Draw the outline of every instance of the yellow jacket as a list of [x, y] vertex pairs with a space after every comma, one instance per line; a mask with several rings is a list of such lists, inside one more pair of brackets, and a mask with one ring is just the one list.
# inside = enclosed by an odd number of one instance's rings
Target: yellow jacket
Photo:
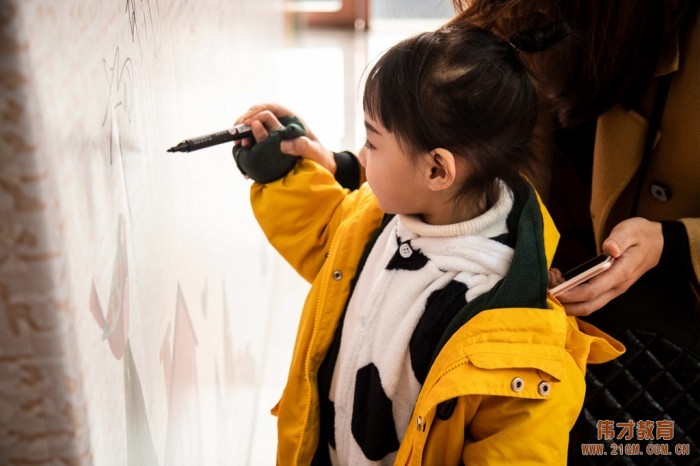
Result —
[[[455, 465], [460, 464], [566, 464], [568, 433], [577, 418], [583, 402], [585, 388], [584, 375], [587, 362], [606, 362], [622, 353], [622, 346], [593, 327], [566, 316], [559, 302], [544, 297], [544, 284], [538, 282], [537, 289], [526, 288], [529, 283], [516, 276], [514, 284], [539, 297], [544, 308], [489, 308], [474, 316], [452, 334], [436, 357], [418, 398], [411, 422], [402, 441], [395, 464]], [[271, 243], [312, 286], [302, 313], [286, 388], [273, 413], [278, 415], [278, 465], [310, 464], [316, 451], [319, 435], [319, 399], [316, 377], [343, 313], [364, 249], [381, 223], [384, 216], [367, 184], [352, 192], [341, 187], [329, 172], [312, 162], [302, 159], [286, 177], [268, 184], [253, 184], [251, 191], [251, 203], [256, 217]], [[558, 234], [544, 207], [535, 201], [535, 210], [540, 209], [540, 238], [544, 238], [539, 251], [535, 251], [540, 263], [524, 264], [532, 267], [534, 277], [545, 276], [558, 241]]]

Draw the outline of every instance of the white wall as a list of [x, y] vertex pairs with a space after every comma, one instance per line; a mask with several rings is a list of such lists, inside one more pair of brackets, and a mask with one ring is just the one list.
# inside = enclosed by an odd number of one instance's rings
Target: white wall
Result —
[[248, 204], [248, 183], [237, 173], [227, 144], [186, 155], [167, 154], [165, 150], [185, 138], [224, 129], [250, 104], [284, 94], [284, 81], [278, 78], [275, 58], [285, 41], [285, 25], [278, 2], [251, 0], [4, 0], [0, 2], [0, 378], [0, 464], [63, 465], [149, 465], [244, 464], [249, 458], [266, 333], [274, 286], [283, 270], [253, 221]]

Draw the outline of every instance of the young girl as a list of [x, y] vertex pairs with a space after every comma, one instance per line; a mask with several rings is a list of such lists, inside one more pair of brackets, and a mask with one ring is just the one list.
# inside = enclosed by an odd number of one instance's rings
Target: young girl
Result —
[[364, 96], [367, 142], [358, 155], [368, 181], [360, 186], [342, 186], [338, 181], [359, 177], [348, 154], [293, 160], [291, 167], [270, 175], [263, 167], [280, 167], [280, 141], [299, 136], [296, 122], [283, 127], [275, 116], [287, 116], [283, 107], [257, 106], [239, 120], [252, 126], [258, 143], [234, 148], [237, 165], [253, 179], [277, 180], [252, 185], [251, 200], [255, 215], [271, 243], [312, 285], [302, 315], [287, 385], [275, 412], [279, 417], [278, 464], [364, 465], [369, 464], [565, 464], [569, 430], [577, 418], [583, 399], [586, 362], [605, 362], [620, 354], [621, 346], [594, 328], [567, 317], [558, 302], [547, 297], [548, 269], [559, 236], [535, 193], [520, 174], [528, 160], [531, 135], [537, 115], [537, 99], [527, 74], [513, 46], [480, 29], [461, 24], [408, 39], [391, 48], [368, 73]]

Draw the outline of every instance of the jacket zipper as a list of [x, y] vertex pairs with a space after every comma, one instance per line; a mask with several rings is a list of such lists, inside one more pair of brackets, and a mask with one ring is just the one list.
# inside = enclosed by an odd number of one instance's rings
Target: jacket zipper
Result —
[[[433, 384], [431, 388], [436, 386], [437, 382], [445, 376], [450, 372], [463, 365], [468, 364], [468, 358], [466, 358], [459, 362], [452, 365], [447, 369], [443, 371]], [[406, 459], [404, 463], [405, 466], [409, 465], [411, 462], [411, 458], [414, 451], [414, 446], [415, 441], [411, 442], [411, 446]], [[421, 457], [418, 464], [422, 464], [422, 459]]]
[[[324, 274], [319, 289], [319, 296], [314, 316], [314, 320], [311, 337], [309, 341], [309, 350], [305, 359], [304, 366], [304, 373], [306, 381], [308, 393], [307, 398], [306, 412], [304, 418], [301, 436], [299, 440], [299, 444], [296, 452], [294, 464], [298, 464], [299, 460], [300, 452], [304, 437], [306, 433], [311, 409], [311, 395], [313, 391], [311, 385], [309, 374], [310, 358], [311, 349], [313, 348], [318, 329], [322, 305], [325, 299], [329, 278], [329, 274]], [[326, 264], [332, 264], [331, 258], [334, 256], [333, 251], [333, 246], [337, 243], [336, 236], [340, 233], [340, 229], [331, 240]]]

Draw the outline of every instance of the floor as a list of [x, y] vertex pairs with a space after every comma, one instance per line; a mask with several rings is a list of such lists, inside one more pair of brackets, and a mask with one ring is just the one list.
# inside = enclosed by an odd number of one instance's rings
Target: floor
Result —
[[[400, 40], [418, 32], [434, 29], [444, 22], [446, 18], [389, 20], [379, 18], [372, 21], [372, 30], [365, 31], [297, 30], [289, 38], [287, 47], [274, 55], [276, 68], [299, 70], [292, 75], [284, 75], [285, 85], [289, 92], [279, 91], [277, 95], [262, 98], [267, 101], [278, 101], [293, 109], [304, 118], [327, 148], [337, 150], [358, 149], [364, 141], [361, 107], [358, 103], [358, 84], [368, 62], [374, 59], [384, 50]], [[269, 465], [275, 463], [276, 419], [269, 411], [276, 404], [283, 389], [291, 357], [299, 315], [308, 286], [289, 266], [276, 257], [271, 257], [269, 265], [274, 272], [276, 294], [271, 299], [260, 372], [256, 382], [250, 440], [245, 461], [246, 465]], [[265, 94], [258, 89], [254, 93], [259, 96]]]

